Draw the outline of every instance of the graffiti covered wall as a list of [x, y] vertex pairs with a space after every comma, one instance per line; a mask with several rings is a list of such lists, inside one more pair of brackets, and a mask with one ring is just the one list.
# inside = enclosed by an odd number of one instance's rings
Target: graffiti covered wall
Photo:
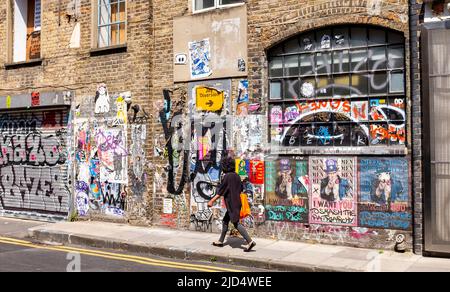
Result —
[[[146, 160], [145, 156], [146, 122], [145, 112], [137, 105], [133, 105], [132, 115], [128, 117], [128, 110], [131, 104], [131, 93], [127, 92], [114, 95], [110, 95], [105, 84], [100, 84], [97, 89], [95, 96], [85, 98], [80, 104], [76, 105], [74, 121], [74, 165], [75, 171], [74, 178], [74, 203], [79, 216], [84, 217], [103, 215], [120, 218], [124, 218], [128, 209], [128, 203], [136, 204], [136, 200], [142, 203], [145, 190], [145, 174]], [[132, 142], [129, 144], [129, 131]]]
[[23, 216], [30, 218], [52, 217], [61, 219], [67, 217], [70, 203], [69, 199], [70, 193], [67, 183], [67, 170], [66, 166], [67, 158], [66, 129], [68, 121], [68, 109], [54, 110], [40, 110], [12, 113], [0, 113], [0, 177], [0, 213], [6, 215]]

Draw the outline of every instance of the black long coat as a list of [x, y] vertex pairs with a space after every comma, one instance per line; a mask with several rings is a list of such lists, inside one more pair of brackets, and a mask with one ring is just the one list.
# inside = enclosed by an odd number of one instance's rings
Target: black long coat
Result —
[[223, 197], [225, 201], [228, 212], [232, 223], [237, 223], [240, 219], [240, 211], [242, 205], [240, 195], [243, 190], [243, 186], [240, 177], [235, 172], [230, 172], [225, 175], [218, 189], [217, 194]]

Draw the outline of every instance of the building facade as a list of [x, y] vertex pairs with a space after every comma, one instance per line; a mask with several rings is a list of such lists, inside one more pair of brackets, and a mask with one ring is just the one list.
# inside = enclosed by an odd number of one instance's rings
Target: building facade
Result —
[[[252, 214], [242, 222], [255, 236], [280, 239], [380, 249], [407, 249], [419, 253], [426, 251], [425, 224], [427, 186], [433, 184], [425, 181], [428, 159], [422, 98], [421, 31], [425, 16], [435, 4], [415, 1], [361, 0], [310, 1], [241, 0], [67, 0], [58, 2], [47, 0], [9, 0], [0, 5], [0, 109], [2, 116], [2, 154], [0, 215], [62, 220], [75, 217], [211, 232], [219, 232], [225, 207], [221, 202], [209, 209], [206, 203], [215, 195], [221, 176], [220, 159], [228, 154], [236, 157], [236, 171], [242, 178]], [[439, 220], [447, 218], [444, 211]]]
[[[155, 190], [164, 190], [154, 195], [153, 224], [204, 231], [220, 229], [224, 206], [220, 204], [209, 210], [206, 205], [220, 181], [220, 157], [231, 150], [236, 157], [236, 170], [245, 181], [245, 187], [252, 209], [252, 216], [242, 221], [255, 235], [272, 238], [376, 248], [394, 249], [400, 243], [412, 250], [414, 242], [415, 197], [414, 147], [418, 141], [414, 133], [411, 64], [410, 4], [406, 1], [177, 1], [169, 4], [164, 1], [155, 6], [155, 57], [174, 62], [154, 62], [162, 85], [153, 84], [154, 95], [168, 89], [176, 89], [164, 96], [166, 105], [181, 102], [177, 107], [165, 107], [168, 115], [179, 114], [192, 125], [186, 128], [174, 123], [176, 136], [162, 133], [155, 138], [155, 150], [168, 142], [170, 148], [154, 162], [167, 167], [155, 170]], [[181, 150], [175, 146], [187, 140], [191, 142]], [[228, 116], [234, 121], [226, 122]], [[421, 179], [420, 168], [417, 175]]]
[[[147, 126], [144, 109], [149, 113], [151, 53], [152, 8], [150, 1], [97, 1], [8, 0], [0, 2], [0, 87], [2, 135], [2, 158], [1, 171], [2, 180], [0, 211], [1, 215], [49, 220], [58, 220], [76, 217], [77, 211], [80, 216], [102, 217], [111, 214], [122, 214], [128, 207], [128, 219], [145, 220], [147, 209], [144, 205], [146, 178], [140, 175], [145, 162], [145, 143]], [[136, 113], [127, 117], [127, 104], [134, 107]], [[128, 190], [128, 185], [139, 189]], [[136, 154], [132, 159], [131, 151]]]

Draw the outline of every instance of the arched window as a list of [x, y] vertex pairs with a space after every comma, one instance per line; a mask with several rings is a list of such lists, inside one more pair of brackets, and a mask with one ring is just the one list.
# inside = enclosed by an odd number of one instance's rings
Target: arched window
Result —
[[305, 33], [294, 37], [268, 50], [269, 68], [269, 110], [270, 140], [273, 145], [288, 147], [364, 147], [379, 147], [404, 146], [406, 142], [405, 58], [404, 36], [400, 33], [376, 27], [353, 26], [338, 26]]

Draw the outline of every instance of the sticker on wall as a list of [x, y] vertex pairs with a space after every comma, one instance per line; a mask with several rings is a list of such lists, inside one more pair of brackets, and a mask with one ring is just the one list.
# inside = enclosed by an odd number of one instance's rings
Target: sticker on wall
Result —
[[323, 35], [322, 39], [321, 40], [321, 49], [330, 49], [331, 47], [331, 37], [328, 35]]
[[31, 95], [31, 106], [39, 106], [40, 104], [40, 93], [38, 92], [32, 92]]
[[313, 83], [308, 82], [304, 82], [301, 87], [301, 92], [302, 96], [306, 98], [310, 98], [314, 97], [315, 92]]
[[246, 70], [246, 63], [244, 59], [240, 58], [239, 60], [238, 58], [238, 71], [243, 72], [247, 71]]
[[403, 230], [407, 230], [411, 229], [412, 220], [411, 207], [411, 199], [409, 191], [409, 164], [407, 159], [401, 158], [390, 158], [388, 159], [376, 158], [359, 159], [360, 175], [359, 181], [360, 185], [359, 212], [359, 225], [364, 227]]
[[357, 207], [356, 184], [356, 158], [332, 157], [310, 157], [309, 164], [309, 170], [311, 183], [310, 190], [311, 200], [310, 202], [309, 223], [314, 224], [327, 224], [351, 226], [357, 226]]
[[173, 212], [173, 200], [169, 198], [165, 198], [164, 200], [163, 198], [163, 213], [166, 214], [172, 214]]
[[195, 79], [209, 77], [212, 73], [211, 62], [211, 58], [210, 43], [209, 39], [205, 39], [200, 41], [189, 42], [190, 66], [191, 78]]
[[108, 113], [110, 109], [110, 99], [107, 88], [105, 84], [100, 84], [97, 88], [95, 99], [95, 113], [97, 114], [104, 113]]
[[6, 98], [6, 108], [10, 108], [11, 106], [11, 96], [8, 95]]
[[196, 101], [195, 103], [197, 112], [198, 111], [216, 112], [222, 110], [224, 103], [224, 92], [210, 87], [199, 86], [195, 88], [196, 97]]
[[238, 104], [249, 101], [248, 86], [248, 80], [241, 80], [239, 81], [238, 90], [238, 95], [237, 102]]
[[187, 62], [187, 55], [185, 54], [178, 54], [176, 55], [175, 56], [175, 65], [185, 65]]

